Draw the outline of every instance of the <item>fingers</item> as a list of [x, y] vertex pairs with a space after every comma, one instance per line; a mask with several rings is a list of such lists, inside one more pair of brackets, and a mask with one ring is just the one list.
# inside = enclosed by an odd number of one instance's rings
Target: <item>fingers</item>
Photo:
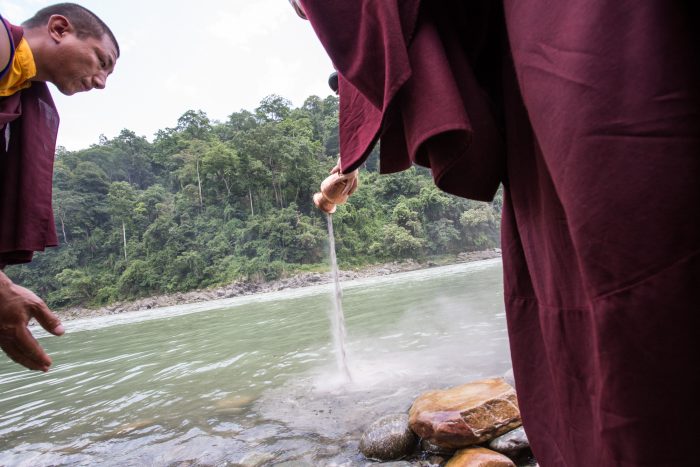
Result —
[[51, 359], [31, 333], [28, 328], [24, 327], [16, 328], [16, 344], [19, 350], [22, 351], [25, 356], [44, 369], [43, 371], [47, 371], [53, 361]]
[[52, 312], [49, 309], [43, 301], [40, 300], [34, 304], [32, 315], [45, 330], [57, 336], [63, 335], [65, 331], [59, 318]]
[[338, 158], [335, 166], [331, 169], [330, 174], [340, 173], [341, 169], [341, 160], [339, 156]]
[[342, 192], [343, 195], [350, 196], [356, 189], [358, 185], [358, 171], [356, 170], [346, 174], [340, 175], [340, 178], [347, 180], [347, 181]]
[[351, 189], [354, 182], [354, 180], [350, 179], [345, 184], [343, 189], [342, 192], [343, 195], [348, 195]]
[[10, 340], [2, 339], [0, 342], [0, 348], [15, 362], [29, 369], [41, 371], [45, 372], [48, 371], [50, 364], [50, 358], [48, 365], [44, 363], [38, 362], [35, 359], [31, 358], [22, 351], [16, 343]]
[[45, 330], [55, 335], [61, 335], [65, 332], [58, 317], [50, 311], [44, 302], [31, 291], [22, 287], [9, 282], [3, 290], [4, 293], [0, 297], [0, 346], [12, 360], [30, 369], [43, 371], [47, 371], [53, 362], [42, 348], [27, 327], [29, 321], [33, 316]]
[[356, 190], [358, 185], [358, 181], [356, 177], [352, 181], [352, 183], [348, 184], [349, 186], [347, 193], [348, 196], [352, 195]]

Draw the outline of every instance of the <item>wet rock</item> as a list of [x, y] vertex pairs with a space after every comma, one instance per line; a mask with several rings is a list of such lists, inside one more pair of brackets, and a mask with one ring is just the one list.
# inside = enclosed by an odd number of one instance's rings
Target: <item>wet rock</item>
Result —
[[396, 461], [392, 462], [385, 462], [381, 463], [381, 467], [415, 467], [419, 465], [421, 465], [406, 461]]
[[458, 451], [447, 463], [445, 467], [515, 467], [515, 465], [509, 458], [504, 455], [482, 447], [470, 447]]
[[433, 443], [426, 439], [422, 439], [420, 444], [421, 450], [428, 453], [440, 455], [450, 457], [455, 453], [456, 448], [449, 448], [440, 446]]
[[235, 394], [223, 399], [217, 400], [214, 405], [217, 412], [222, 413], [237, 413], [242, 411], [253, 402], [255, 401], [255, 397], [248, 394]]
[[119, 426], [114, 429], [102, 434], [102, 435], [97, 438], [99, 440], [111, 439], [133, 435], [132, 434], [136, 431], [152, 426], [156, 423], [154, 419], [142, 419], [134, 422], [127, 423]]
[[516, 464], [517, 467], [539, 467], [538, 463], [530, 451], [529, 455], [514, 460]]
[[243, 457], [236, 465], [243, 467], [260, 467], [264, 465], [269, 465], [268, 463], [274, 460], [275, 456], [269, 453], [261, 452], [250, 452]]
[[313, 274], [308, 278], [309, 282], [318, 282], [322, 279], [321, 278], [320, 274]]
[[530, 447], [528, 439], [523, 427], [520, 427], [496, 438], [489, 442], [489, 448], [493, 450], [507, 455], [511, 457], [521, 451]]
[[363, 434], [360, 441], [359, 448], [363, 455], [368, 458], [378, 460], [390, 460], [399, 459], [413, 452], [417, 443], [417, 439], [414, 433], [409, 429], [408, 420], [408, 416], [404, 414], [395, 414], [382, 417], [371, 424]]
[[199, 462], [195, 459], [187, 459], [185, 460], [172, 462], [169, 464], [167, 464], [167, 467], [205, 467], [204, 465]]
[[440, 456], [432, 456], [427, 459], [421, 460], [417, 463], [421, 467], [439, 467], [443, 466], [445, 462], [445, 458], [444, 458]]
[[501, 378], [494, 378], [477, 381], [445, 390], [428, 391], [415, 400], [409, 412], [409, 427], [420, 437], [444, 448], [460, 448], [482, 443], [508, 432], [521, 425], [520, 413], [518, 408], [515, 390]]

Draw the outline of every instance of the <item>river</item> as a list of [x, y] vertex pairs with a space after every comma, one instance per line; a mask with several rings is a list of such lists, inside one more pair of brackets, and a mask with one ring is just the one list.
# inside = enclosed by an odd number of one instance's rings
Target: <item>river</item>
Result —
[[510, 366], [503, 303], [500, 258], [350, 281], [342, 283], [347, 335], [346, 345], [352, 384], [339, 372], [334, 355], [328, 313], [332, 308], [330, 284], [202, 303], [67, 322], [67, 335], [57, 338], [41, 332], [40, 342], [54, 359], [54, 367], [46, 375], [24, 370], [0, 354], [0, 466], [78, 465], [155, 466], [186, 465], [365, 465], [357, 447], [363, 428], [381, 415], [407, 411], [413, 399], [426, 389], [446, 387], [504, 373]]

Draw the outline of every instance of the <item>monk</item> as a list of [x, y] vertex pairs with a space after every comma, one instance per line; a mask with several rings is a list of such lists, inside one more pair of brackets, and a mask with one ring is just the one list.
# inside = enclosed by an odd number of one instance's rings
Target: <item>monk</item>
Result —
[[339, 72], [341, 172], [349, 173], [362, 164], [377, 139], [381, 138], [381, 171], [400, 171], [415, 163], [430, 166], [437, 185], [450, 193], [487, 202], [503, 184], [502, 241], [506, 314], [516, 386], [524, 426], [536, 457], [542, 467], [691, 467], [699, 464], [694, 450], [700, 407], [693, 398], [700, 382], [700, 188], [700, 63], [698, 2], [675, 0], [446, 0], [441, 2], [357, 0], [291, 0], [300, 14], [307, 17]]
[[11, 359], [29, 369], [47, 371], [53, 362], [26, 327], [33, 317], [42, 327], [54, 335], [63, 335], [64, 329], [58, 317], [32, 292], [13, 283], [1, 270], [7, 265], [31, 261], [32, 253], [57, 244], [51, 201], [52, 172], [59, 118], [46, 83], [53, 83], [61, 93], [68, 95], [104, 88], [119, 56], [119, 46], [113, 34], [103, 21], [87, 9], [73, 3], [61, 3], [43, 8], [19, 27], [3, 19], [0, 28], [0, 346]]

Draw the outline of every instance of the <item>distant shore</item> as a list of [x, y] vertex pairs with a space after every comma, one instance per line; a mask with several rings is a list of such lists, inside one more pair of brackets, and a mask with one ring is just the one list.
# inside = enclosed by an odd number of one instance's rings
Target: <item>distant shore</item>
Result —
[[[194, 303], [301, 287], [332, 282], [331, 272], [317, 273], [300, 273], [291, 277], [268, 282], [237, 282], [224, 286], [208, 289], [154, 296], [127, 302], [117, 302], [104, 307], [94, 308], [73, 307], [56, 312], [63, 321], [83, 318], [103, 316], [183, 304]], [[451, 264], [477, 261], [501, 257], [501, 250], [497, 248], [487, 250], [461, 253], [449, 260], [419, 262], [411, 260], [372, 265], [354, 270], [340, 270], [340, 280], [349, 280], [374, 276], [378, 276]]]

